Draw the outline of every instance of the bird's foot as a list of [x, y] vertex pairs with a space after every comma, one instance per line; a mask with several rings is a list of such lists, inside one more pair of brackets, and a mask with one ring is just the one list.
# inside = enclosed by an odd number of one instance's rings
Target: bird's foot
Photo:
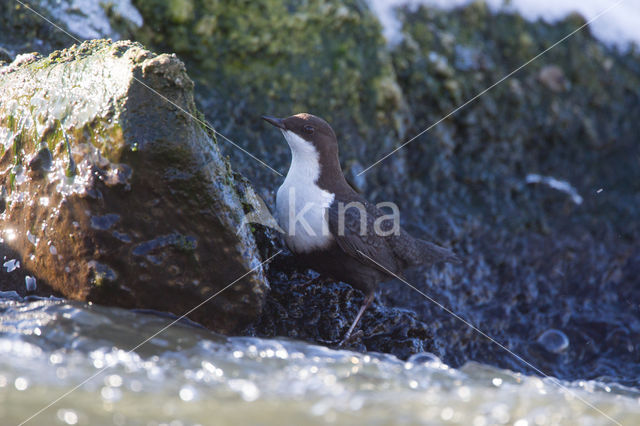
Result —
[[357, 331], [351, 334], [346, 335], [338, 345], [338, 348], [342, 348], [344, 345], [349, 343], [355, 340], [363, 337], [364, 333], [362, 330], [357, 330]]

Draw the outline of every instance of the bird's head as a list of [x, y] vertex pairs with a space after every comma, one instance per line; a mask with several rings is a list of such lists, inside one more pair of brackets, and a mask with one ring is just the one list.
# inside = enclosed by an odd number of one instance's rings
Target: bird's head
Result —
[[337, 159], [338, 153], [338, 145], [336, 136], [330, 125], [324, 120], [316, 116], [305, 113], [301, 113], [282, 119], [266, 116], [262, 116], [263, 119], [281, 130], [291, 150], [294, 157], [305, 157], [314, 155], [317, 156], [322, 164], [334, 164]]

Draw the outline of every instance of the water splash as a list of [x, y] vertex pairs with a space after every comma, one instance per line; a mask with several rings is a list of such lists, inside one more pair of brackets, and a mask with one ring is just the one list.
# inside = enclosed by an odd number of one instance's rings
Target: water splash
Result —
[[[219, 423], [241, 423], [281, 424], [283, 417], [293, 424], [352, 423], [429, 423], [546, 425], [578, 418], [585, 423], [607, 425], [608, 420], [549, 381], [471, 362], [459, 369], [452, 369], [431, 354], [417, 354], [405, 362], [389, 355], [356, 353], [344, 350], [333, 350], [296, 341], [245, 337], [228, 338], [185, 324], [178, 324], [133, 352], [127, 350], [168, 324], [165, 318], [61, 300], [35, 299], [31, 303], [15, 300], [0, 300], [3, 318], [0, 328], [0, 398], [11, 403], [3, 406], [3, 421], [17, 424], [39, 408], [105, 367], [110, 367], [36, 419], [44, 424], [80, 419], [92, 424], [113, 422], [116, 413], [120, 424], [155, 424], [179, 421], [183, 424], [210, 423], [213, 411]], [[640, 418], [640, 390], [592, 380], [563, 384], [623, 424], [636, 424]]]

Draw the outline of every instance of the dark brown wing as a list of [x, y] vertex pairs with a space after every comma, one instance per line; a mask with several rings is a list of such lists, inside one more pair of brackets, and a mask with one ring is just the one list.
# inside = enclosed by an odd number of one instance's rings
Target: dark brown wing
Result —
[[346, 254], [358, 260], [364, 264], [380, 271], [387, 275], [392, 276], [389, 271], [395, 274], [402, 273], [393, 251], [385, 237], [376, 235], [374, 226], [378, 213], [377, 208], [361, 198], [356, 206], [347, 208], [348, 205], [340, 200], [336, 199], [329, 208], [329, 228], [338, 245]]

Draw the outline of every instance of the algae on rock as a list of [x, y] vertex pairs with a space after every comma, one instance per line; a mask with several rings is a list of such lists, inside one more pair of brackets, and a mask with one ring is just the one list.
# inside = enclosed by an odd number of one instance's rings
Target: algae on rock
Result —
[[[402, 95], [397, 85], [379, 22], [363, 0], [298, 2], [271, 0], [246, 2], [207, 0], [134, 0], [146, 24], [132, 33], [132, 37], [157, 49], [173, 51], [185, 61], [198, 85], [197, 99], [214, 126], [275, 168], [285, 170], [289, 156], [287, 146], [275, 132], [269, 132], [259, 118], [263, 114], [286, 116], [300, 112], [311, 112], [328, 120], [341, 138], [341, 158], [348, 170], [353, 163], [363, 165], [392, 148], [394, 143], [403, 136], [405, 113]], [[257, 184], [262, 181], [266, 188], [277, 184], [277, 176], [232, 147], [225, 150], [232, 158], [236, 168]]]
[[[174, 55], [155, 55], [136, 43], [96, 40], [53, 53], [47, 57], [27, 56], [0, 70], [3, 101], [0, 107], [0, 145], [2, 149], [0, 183], [7, 192], [5, 210], [1, 217], [6, 243], [20, 254], [24, 266], [65, 297], [127, 307], [148, 308], [182, 314], [237, 280], [236, 284], [189, 316], [217, 331], [230, 332], [240, 329], [259, 314], [268, 288], [251, 233], [240, 225], [243, 211], [235, 190], [232, 173], [214, 141], [188, 114], [196, 114], [192, 93], [193, 85], [182, 63]], [[9, 229], [13, 238], [6, 238]]]

